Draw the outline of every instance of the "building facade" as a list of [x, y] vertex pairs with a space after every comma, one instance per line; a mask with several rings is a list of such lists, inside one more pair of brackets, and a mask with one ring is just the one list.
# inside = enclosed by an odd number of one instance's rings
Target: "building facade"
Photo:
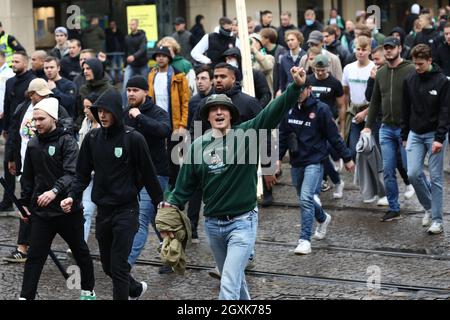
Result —
[[[110, 20], [115, 20], [123, 31], [127, 29], [127, 7], [138, 5], [156, 5], [157, 27], [158, 37], [173, 33], [173, 22], [177, 16], [186, 17], [189, 28], [195, 21], [195, 16], [201, 14], [205, 16], [205, 30], [210, 33], [217, 25], [220, 17], [225, 15], [231, 18], [236, 17], [236, 9], [235, 0], [188, 0], [184, 1], [170, 0], [1, 0], [0, 5], [0, 19], [6, 32], [13, 34], [30, 51], [39, 48], [45, 49], [54, 46], [54, 28], [61, 25], [66, 26], [72, 12], [67, 13], [68, 9], [75, 5], [80, 9], [82, 27], [86, 27], [88, 18], [93, 15], [99, 16], [101, 26], [106, 27]], [[381, 8], [382, 32], [389, 32], [393, 27], [398, 25], [402, 26], [407, 10], [415, 3], [432, 8], [435, 13], [440, 6], [450, 5], [450, 0], [393, 0], [387, 1], [375, 0], [246, 0], [247, 15], [259, 21], [259, 12], [267, 9], [272, 11], [274, 16], [273, 26], [279, 26], [279, 14], [283, 11], [290, 11], [293, 16], [293, 23], [297, 25], [304, 25], [304, 12], [311, 7], [315, 10], [320, 21], [326, 21], [331, 8], [337, 8], [344, 19], [354, 19], [357, 11], [366, 10], [369, 5], [377, 5]]]

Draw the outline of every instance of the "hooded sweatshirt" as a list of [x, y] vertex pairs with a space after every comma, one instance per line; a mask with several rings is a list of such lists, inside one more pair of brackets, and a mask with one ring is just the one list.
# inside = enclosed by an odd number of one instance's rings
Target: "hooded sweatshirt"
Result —
[[415, 66], [409, 61], [404, 60], [395, 68], [390, 68], [386, 63], [378, 72], [375, 80], [374, 89], [370, 103], [368, 118], [366, 124], [366, 128], [371, 128], [373, 125], [381, 109], [382, 117], [382, 123], [396, 127], [400, 127], [402, 115], [403, 96], [402, 96], [404, 80], [408, 74], [415, 71]]
[[[92, 200], [96, 205], [104, 207], [120, 207], [125, 208], [135, 206], [138, 201], [138, 194], [144, 185], [155, 208], [163, 198], [162, 192], [145, 138], [138, 131], [124, 125], [121, 95], [114, 89], [108, 89], [96, 102], [91, 108], [94, 117], [100, 123], [101, 127], [93, 130], [85, 137], [81, 146], [80, 153], [77, 164], [77, 174], [69, 195], [78, 203], [82, 200], [82, 194], [90, 183], [92, 171], [95, 171], [92, 194]], [[114, 120], [113, 125], [107, 128], [102, 126], [98, 113], [99, 107], [112, 113]]]
[[410, 47], [405, 45], [406, 35], [405, 31], [400, 27], [394, 27], [390, 33], [389, 36], [391, 36], [395, 33], [399, 33], [401, 39], [400, 39], [402, 47], [402, 54], [401, 54], [404, 59], [406, 59], [409, 57], [411, 49]]
[[450, 83], [445, 75], [441, 73], [441, 69], [434, 63], [431, 70], [422, 74], [415, 72], [411, 73], [404, 81], [402, 130], [402, 139], [406, 141], [410, 130], [418, 134], [423, 134], [436, 131], [435, 137], [435, 141], [442, 143], [445, 141], [448, 130], [448, 114], [450, 106]]

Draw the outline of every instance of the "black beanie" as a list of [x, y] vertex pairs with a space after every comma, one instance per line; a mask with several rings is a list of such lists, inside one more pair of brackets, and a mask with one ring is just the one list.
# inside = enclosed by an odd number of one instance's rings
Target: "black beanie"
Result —
[[131, 78], [127, 81], [126, 88], [133, 87], [141, 89], [145, 91], [148, 91], [149, 89], [148, 83], [146, 79], [142, 76], [135, 76]]

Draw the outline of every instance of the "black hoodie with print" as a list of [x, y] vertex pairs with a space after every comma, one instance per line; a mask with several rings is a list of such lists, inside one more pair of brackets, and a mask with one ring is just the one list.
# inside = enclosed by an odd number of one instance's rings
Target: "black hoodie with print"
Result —
[[93, 179], [92, 202], [101, 207], [123, 207], [134, 206], [138, 201], [138, 195], [143, 185], [149, 194], [155, 207], [163, 200], [163, 195], [150, 154], [149, 148], [143, 135], [132, 128], [124, 125], [121, 95], [114, 89], [108, 89], [95, 103], [91, 108], [92, 113], [97, 121], [101, 124], [97, 110], [101, 108], [113, 114], [114, 124], [110, 127], [106, 128], [102, 126], [91, 131], [84, 139], [80, 150], [76, 172], [76, 178], [72, 185], [70, 196], [74, 199], [74, 203], [79, 203], [82, 199], [83, 192], [90, 183], [92, 171], [96, 172]]

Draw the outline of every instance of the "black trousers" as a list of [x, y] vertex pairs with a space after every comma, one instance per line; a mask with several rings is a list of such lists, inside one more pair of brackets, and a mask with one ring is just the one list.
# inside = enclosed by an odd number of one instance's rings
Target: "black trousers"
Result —
[[120, 208], [98, 206], [97, 210], [96, 225], [96, 237], [98, 241], [102, 266], [105, 273], [112, 278], [113, 286], [113, 300], [128, 300], [128, 297], [136, 297], [140, 294], [141, 284], [134, 280], [130, 273], [131, 267], [128, 263], [128, 257], [130, 253], [134, 239], [139, 227], [139, 207], [137, 203], [132, 205]]
[[19, 226], [18, 239], [17, 244], [20, 245], [24, 245], [29, 246], [30, 244], [31, 224], [31, 220], [27, 223], [26, 223], [21, 220], [20, 219]]
[[74, 214], [72, 215], [67, 215], [50, 218], [43, 218], [36, 215], [32, 216], [30, 244], [23, 279], [21, 297], [31, 300], [35, 298], [38, 284], [43, 267], [47, 259], [51, 245], [57, 233], [67, 242], [80, 269], [81, 275], [81, 289], [92, 291], [95, 284], [93, 264], [88, 247], [84, 239], [84, 217], [80, 214]]
[[202, 190], [200, 186], [194, 193], [189, 200], [189, 203], [187, 213], [191, 223], [192, 233], [193, 236], [198, 236], [198, 231], [197, 233], [199, 219], [199, 215], [201, 207], [202, 201]]
[[[14, 176], [9, 173], [8, 166], [8, 162], [6, 161], [5, 160], [3, 164], [4, 168], [4, 177], [7, 184], [10, 190], [14, 193], [15, 191], [15, 176]], [[12, 201], [7, 195], [5, 191], [4, 193], [2, 203], [3, 203], [9, 206], [10, 205], [12, 205]]]

